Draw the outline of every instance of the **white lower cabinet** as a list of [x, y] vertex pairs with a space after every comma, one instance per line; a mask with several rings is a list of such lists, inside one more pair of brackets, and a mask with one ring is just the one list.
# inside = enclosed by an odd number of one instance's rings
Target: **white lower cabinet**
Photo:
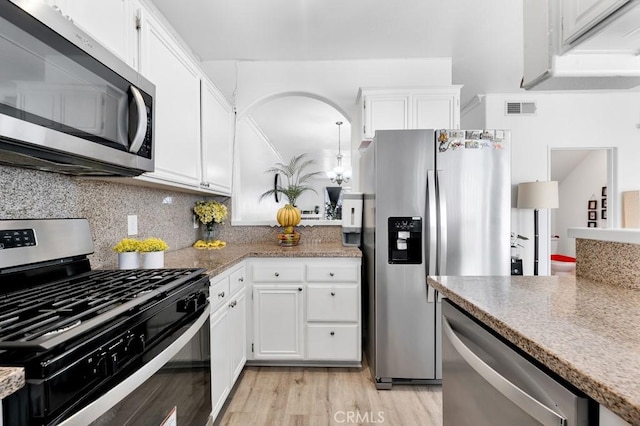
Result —
[[244, 283], [244, 264], [211, 278], [210, 296], [211, 312], [210, 322], [211, 338], [211, 390], [213, 419], [218, 415], [246, 362], [246, 287]]
[[253, 364], [274, 362], [298, 363], [326, 363], [359, 364], [361, 360], [360, 258], [257, 258], [248, 260], [247, 274], [250, 278], [252, 295], [252, 317], [251, 352], [247, 355]]
[[253, 285], [253, 311], [254, 315], [253, 340], [254, 359], [303, 359], [303, 288], [301, 283], [292, 285]]

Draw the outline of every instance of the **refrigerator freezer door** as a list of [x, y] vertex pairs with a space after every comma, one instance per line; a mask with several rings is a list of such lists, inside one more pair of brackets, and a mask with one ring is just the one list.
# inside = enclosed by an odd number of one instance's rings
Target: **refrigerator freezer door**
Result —
[[446, 193], [446, 211], [441, 209], [440, 213], [446, 216], [446, 248], [441, 245], [446, 254], [446, 267], [442, 270], [438, 271], [439, 275], [510, 275], [510, 215], [511, 201], [510, 178], [510, 132], [506, 130], [467, 131], [463, 130], [441, 130], [436, 133], [436, 162], [439, 191]]
[[[434, 132], [430, 130], [407, 130], [403, 131], [377, 131], [373, 146], [375, 153], [375, 296], [375, 359], [373, 367], [375, 377], [387, 381], [391, 379], [435, 379], [435, 303], [427, 303], [426, 264], [425, 258], [429, 256], [428, 250], [425, 246], [427, 192], [427, 170], [434, 170]], [[389, 264], [386, 248], [397, 241], [388, 241], [388, 217], [409, 217], [422, 218], [422, 260], [420, 264]]]

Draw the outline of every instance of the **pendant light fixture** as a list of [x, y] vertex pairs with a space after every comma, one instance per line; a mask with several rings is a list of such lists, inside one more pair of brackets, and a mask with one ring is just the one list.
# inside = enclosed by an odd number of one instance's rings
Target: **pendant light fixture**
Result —
[[342, 160], [343, 156], [341, 153], [340, 127], [343, 123], [341, 120], [335, 123], [338, 127], [338, 145], [337, 166], [332, 169], [332, 170], [327, 172], [327, 176], [331, 182], [336, 183], [340, 186], [343, 182], [345, 183], [349, 182], [351, 175], [351, 171], [344, 168], [342, 164]]

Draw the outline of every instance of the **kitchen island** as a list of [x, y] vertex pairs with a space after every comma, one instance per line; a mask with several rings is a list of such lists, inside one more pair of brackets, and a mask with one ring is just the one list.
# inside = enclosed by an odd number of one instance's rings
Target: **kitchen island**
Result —
[[640, 291], [572, 276], [508, 276], [504, 277], [429, 277], [428, 282], [444, 296], [565, 380], [632, 425], [640, 425], [640, 295]]

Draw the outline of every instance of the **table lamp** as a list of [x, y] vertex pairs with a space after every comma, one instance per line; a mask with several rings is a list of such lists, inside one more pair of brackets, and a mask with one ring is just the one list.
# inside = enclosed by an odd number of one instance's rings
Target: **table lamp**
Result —
[[539, 234], [538, 213], [540, 209], [550, 209], [559, 207], [558, 186], [558, 181], [538, 181], [534, 182], [526, 182], [518, 184], [517, 208], [522, 209], [534, 209], [534, 275], [538, 275], [538, 268]]

